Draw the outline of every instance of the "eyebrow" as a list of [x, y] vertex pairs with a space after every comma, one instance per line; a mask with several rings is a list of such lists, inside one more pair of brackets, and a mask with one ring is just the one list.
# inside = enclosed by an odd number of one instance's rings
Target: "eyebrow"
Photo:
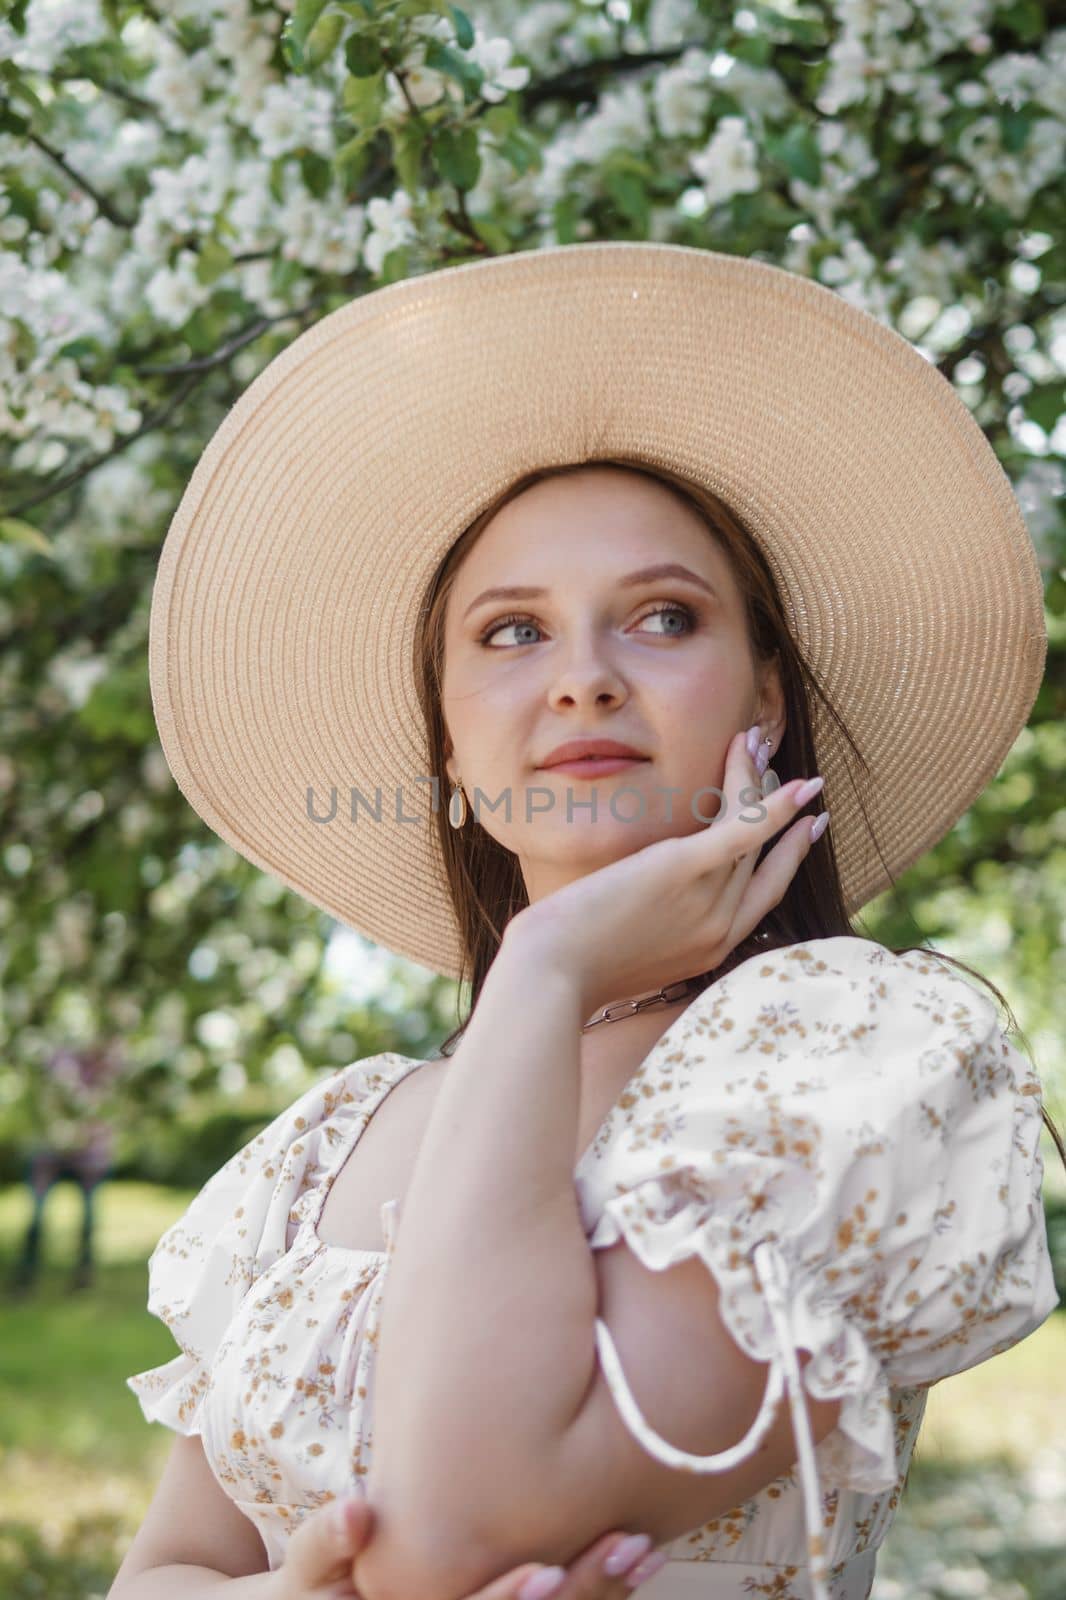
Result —
[[[704, 590], [717, 600], [720, 596], [707, 580], [679, 563], [669, 562], [651, 565], [630, 573], [618, 580], [618, 588], [630, 588], [656, 580], [669, 578], [688, 582]], [[470, 603], [463, 615], [464, 621], [475, 608], [490, 600], [540, 598], [548, 591], [539, 586], [508, 586], [491, 588], [484, 591]]]

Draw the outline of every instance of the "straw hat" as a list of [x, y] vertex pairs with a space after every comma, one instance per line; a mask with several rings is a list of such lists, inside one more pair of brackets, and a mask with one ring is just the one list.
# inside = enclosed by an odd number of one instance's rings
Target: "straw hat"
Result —
[[[303, 333], [250, 384], [210, 440], [177, 509], [161, 552], [150, 618], [150, 684], [162, 747], [179, 788], [207, 825], [243, 856], [366, 937], [439, 973], [458, 977], [462, 955], [437, 842], [426, 740], [410, 667], [419, 601], [444, 555], [468, 524], [511, 483], [534, 469], [623, 454], [706, 485], [738, 514], [768, 559], [797, 639], [872, 766], [867, 808], [893, 877], [941, 839], [995, 775], [1027, 720], [1042, 677], [1047, 645], [1038, 561], [1009, 481], [979, 426], [947, 380], [901, 336], [818, 283], [760, 261], [673, 244], [611, 241], [562, 246], [474, 261], [394, 283], [352, 300]], [[890, 884], [860, 811], [835, 725], [815, 705], [813, 729], [849, 915]], [[351, 821], [350, 791], [365, 797]]]

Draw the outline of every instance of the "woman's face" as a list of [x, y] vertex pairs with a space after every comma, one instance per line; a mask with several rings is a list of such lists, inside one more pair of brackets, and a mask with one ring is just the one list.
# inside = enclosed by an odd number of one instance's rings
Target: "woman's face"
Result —
[[[531, 903], [582, 875], [662, 838], [691, 834], [718, 815], [722, 802], [707, 786], [721, 788], [728, 742], [755, 722], [779, 744], [785, 725], [777, 673], [756, 677], [741, 598], [727, 560], [695, 513], [659, 484], [614, 469], [598, 467], [533, 485], [497, 512], [463, 562], [446, 607], [443, 697], [448, 782], [461, 778], [470, 810], [465, 827], [481, 826], [518, 857]], [[610, 773], [582, 776], [541, 766], [556, 745], [585, 736], [613, 739], [633, 746], [645, 759]], [[691, 572], [626, 581], [642, 568], [676, 563]], [[484, 598], [484, 591], [504, 586], [536, 589], [528, 596]]]

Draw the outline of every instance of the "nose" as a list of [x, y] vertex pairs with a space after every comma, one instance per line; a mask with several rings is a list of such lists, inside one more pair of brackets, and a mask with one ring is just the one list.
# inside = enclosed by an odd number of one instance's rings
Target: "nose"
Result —
[[550, 697], [552, 704], [573, 705], [606, 705], [623, 703], [628, 693], [625, 682], [611, 661], [607, 652], [596, 644], [589, 636], [583, 641], [577, 641], [569, 650], [557, 670], [552, 684]]

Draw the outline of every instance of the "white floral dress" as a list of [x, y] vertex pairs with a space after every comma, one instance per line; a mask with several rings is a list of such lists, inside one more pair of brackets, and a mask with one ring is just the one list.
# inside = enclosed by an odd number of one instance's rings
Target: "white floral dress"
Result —
[[[842, 936], [809, 941], [750, 958], [698, 995], [660, 1036], [575, 1168], [576, 1193], [591, 1250], [623, 1239], [650, 1271], [698, 1255], [717, 1280], [721, 1321], [748, 1356], [768, 1363], [765, 1399], [745, 1438], [715, 1457], [688, 1456], [655, 1433], [637, 1409], [605, 1321], [596, 1319], [597, 1354], [623, 1420], [644, 1448], [668, 1465], [726, 1471], [756, 1450], [780, 1403], [790, 1407], [799, 1461], [748, 1501], [671, 1542], [666, 1566], [639, 1591], [651, 1600], [867, 1600], [878, 1550], [898, 1506], [931, 1384], [1009, 1349], [1035, 1331], [1058, 1305], [1042, 1207], [1041, 1086], [1027, 1058], [1005, 1037], [989, 995], [927, 951], [895, 956], [871, 940]], [[281, 1564], [289, 1535], [309, 1511], [364, 1481], [372, 1460], [376, 1326], [399, 1214], [396, 1200], [382, 1207], [384, 1252], [324, 1244], [315, 1230], [328, 1189], [384, 1095], [422, 1062], [389, 1052], [350, 1064], [303, 1094], [211, 1178], [150, 1256], [148, 1310], [170, 1326], [181, 1352], [166, 1364], [127, 1378], [146, 1416], [184, 1434], [199, 1433], [215, 1477], [260, 1532], [272, 1571]], [[838, 1426], [815, 1447], [810, 1436], [804, 1395], [843, 1400]], [[796, 1349], [813, 1352], [801, 1374]]]

